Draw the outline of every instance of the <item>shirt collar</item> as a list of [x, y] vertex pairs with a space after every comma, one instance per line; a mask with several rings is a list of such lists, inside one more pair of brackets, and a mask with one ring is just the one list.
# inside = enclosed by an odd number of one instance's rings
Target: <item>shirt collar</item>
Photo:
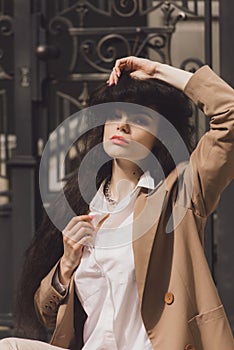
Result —
[[[127, 195], [115, 208], [114, 210], [120, 210], [126, 206], [137, 194], [139, 192], [140, 188], [145, 188], [151, 190], [155, 188], [154, 184], [154, 180], [151, 176], [149, 172], [150, 171], [146, 171], [140, 178], [134, 190]], [[100, 186], [96, 194], [92, 200], [89, 207], [91, 212], [95, 212], [96, 213], [98, 212], [103, 214], [105, 213], [109, 213], [110, 211], [108, 208], [108, 206], [104, 196], [103, 189], [105, 181], [100, 185]]]
[[153, 177], [151, 176], [149, 171], [146, 171], [140, 178], [137, 184], [136, 188], [138, 187], [142, 187], [152, 190], [155, 188], [155, 185]]

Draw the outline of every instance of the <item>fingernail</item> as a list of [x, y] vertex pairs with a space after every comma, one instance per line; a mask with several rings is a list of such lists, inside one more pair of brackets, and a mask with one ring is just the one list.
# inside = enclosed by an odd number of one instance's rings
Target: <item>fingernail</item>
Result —
[[89, 215], [89, 216], [92, 220], [94, 217], [94, 215]]
[[116, 86], [118, 82], [118, 81], [116, 79], [114, 82]]

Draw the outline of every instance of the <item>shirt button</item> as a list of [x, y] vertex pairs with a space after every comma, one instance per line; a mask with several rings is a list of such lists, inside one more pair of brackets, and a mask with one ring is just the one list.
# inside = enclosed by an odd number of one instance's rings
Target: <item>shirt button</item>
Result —
[[169, 292], [167, 292], [166, 294], [165, 292], [164, 300], [167, 305], [171, 305], [174, 301], [174, 297], [173, 293]]
[[185, 350], [196, 350], [194, 346], [191, 344], [187, 344], [184, 349]]

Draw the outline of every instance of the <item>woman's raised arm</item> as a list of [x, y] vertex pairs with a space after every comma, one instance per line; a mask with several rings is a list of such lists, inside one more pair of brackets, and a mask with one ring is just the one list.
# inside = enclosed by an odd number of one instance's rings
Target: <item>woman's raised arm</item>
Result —
[[109, 86], [113, 85], [118, 83], [118, 80], [123, 70], [130, 71], [130, 76], [137, 79], [143, 79], [156, 78], [164, 81], [170, 84], [183, 91], [186, 85], [193, 74], [189, 72], [168, 65], [142, 58], [132, 56], [128, 56], [117, 60], [113, 69], [107, 82]]

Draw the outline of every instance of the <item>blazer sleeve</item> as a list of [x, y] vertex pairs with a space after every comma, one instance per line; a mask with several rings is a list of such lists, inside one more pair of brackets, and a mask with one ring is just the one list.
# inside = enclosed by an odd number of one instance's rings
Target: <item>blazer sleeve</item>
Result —
[[58, 262], [52, 269], [49, 273], [42, 281], [34, 296], [34, 303], [36, 312], [39, 319], [41, 323], [45, 326], [49, 328], [54, 328], [56, 324], [57, 315], [60, 305], [66, 303], [68, 297], [69, 291], [68, 287], [65, 293], [61, 294], [54, 288], [53, 283], [53, 279], [55, 274], [57, 270]]
[[197, 71], [188, 82], [185, 88], [185, 94], [202, 110], [206, 116], [210, 118], [210, 129], [200, 140], [190, 159], [192, 167], [193, 177], [192, 203], [198, 215], [206, 217], [215, 209], [218, 203], [221, 193], [234, 177], [234, 90], [211, 70], [208, 66], [204, 66]]

